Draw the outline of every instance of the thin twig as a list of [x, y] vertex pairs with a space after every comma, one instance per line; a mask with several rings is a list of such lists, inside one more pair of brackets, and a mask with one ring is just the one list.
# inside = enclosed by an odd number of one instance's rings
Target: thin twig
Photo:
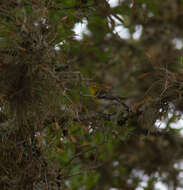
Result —
[[82, 151], [77, 154], [70, 159], [61, 169], [62, 170], [66, 167], [75, 159], [83, 154], [88, 152], [92, 150], [94, 150], [98, 148], [98, 146], [100, 146], [106, 143], [106, 141], [105, 141], [101, 143], [96, 146], [88, 148], [90, 149], [84, 150]]
[[71, 175], [63, 176], [62, 175], [61, 180], [63, 179], [72, 177], [83, 174], [90, 172], [92, 171], [90, 170], [94, 170], [104, 165], [104, 163], [98, 165], [97, 166], [91, 167], [86, 170], [72, 174]]
[[60, 11], [64, 10], [77, 9], [86, 9], [94, 7], [96, 4], [94, 3], [95, 4], [84, 6], [75, 6], [62, 8], [58, 7], [52, 7], [50, 8], [58, 11], [62, 10]]
[[100, 94], [96, 95], [96, 98], [101, 99], [112, 100], [110, 101], [114, 100], [121, 104], [124, 108], [125, 106], [125, 108], [128, 112], [130, 110], [129, 106], [126, 105], [123, 101], [127, 99], [128, 98], [124, 98], [119, 96], [115, 96], [107, 94], [102, 94], [98, 93]]

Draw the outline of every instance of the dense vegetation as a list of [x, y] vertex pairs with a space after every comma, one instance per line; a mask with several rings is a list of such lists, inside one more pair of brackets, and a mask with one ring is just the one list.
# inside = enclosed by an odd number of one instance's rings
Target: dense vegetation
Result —
[[[183, 182], [180, 175], [182, 171], [180, 166], [183, 158], [183, 138], [180, 133], [181, 126], [176, 130], [171, 125], [180, 119], [183, 109], [183, 59], [182, 55], [183, 29], [183, 0], [166, 1], [150, 0], [122, 0], [115, 6], [111, 7], [108, 0], [0, 0], [0, 7], [0, 164], [0, 190], [42, 190], [46, 189], [77, 190], [109, 190], [113, 188], [117, 190], [134, 190], [141, 185], [145, 175], [147, 184], [141, 189], [154, 190], [156, 182], [161, 181], [170, 189], [183, 188]], [[87, 31], [79, 41], [74, 31], [75, 24], [83, 22], [87, 23]], [[121, 38], [115, 27], [123, 27], [128, 31], [129, 38]], [[138, 27], [142, 30], [139, 38], [133, 37]], [[163, 120], [164, 127], [159, 126]]]

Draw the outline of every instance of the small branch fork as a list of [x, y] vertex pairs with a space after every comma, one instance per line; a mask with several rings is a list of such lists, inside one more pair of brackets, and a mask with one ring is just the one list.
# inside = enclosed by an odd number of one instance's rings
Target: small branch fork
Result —
[[126, 110], [127, 111], [129, 112], [130, 110], [129, 106], [126, 105], [123, 101], [127, 99], [119, 96], [115, 96], [107, 94], [100, 94], [100, 93], [95, 96], [99, 99], [104, 99], [114, 101], [112, 100], [116, 101], [122, 105]]

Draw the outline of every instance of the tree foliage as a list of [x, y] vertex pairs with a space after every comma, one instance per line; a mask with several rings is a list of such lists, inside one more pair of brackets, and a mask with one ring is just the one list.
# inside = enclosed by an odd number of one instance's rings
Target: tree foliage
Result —
[[[183, 40], [183, 0], [170, 1], [146, 0], [133, 1], [127, 0], [119, 1], [118, 5], [112, 7], [107, 0], [14, 0], [10, 1], [1, 0], [0, 5], [0, 153], [0, 187], [5, 190], [38, 189], [81, 189], [85, 190], [98, 189], [108, 190], [112, 188], [130, 190], [135, 190], [147, 176], [147, 185], [143, 188], [148, 190], [155, 189], [156, 181], [161, 181], [171, 189], [176, 189], [183, 186], [180, 176], [183, 153], [183, 138], [180, 133], [181, 127], [174, 129], [172, 124], [181, 119], [183, 98], [183, 68], [182, 47], [177, 47]], [[88, 33], [84, 33], [82, 39], [78, 40], [74, 28], [79, 23], [87, 23]], [[120, 37], [117, 27], [123, 27], [128, 33], [129, 37], [125, 39]], [[139, 38], [135, 38], [135, 33], [140, 27], [142, 31]], [[165, 128], [159, 128], [158, 124], [161, 120]]]

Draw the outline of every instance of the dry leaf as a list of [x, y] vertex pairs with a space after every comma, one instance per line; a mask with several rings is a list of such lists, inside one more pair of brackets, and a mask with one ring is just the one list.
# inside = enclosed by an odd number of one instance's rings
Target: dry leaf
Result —
[[144, 73], [138, 76], [138, 79], [142, 79], [146, 77], [146, 76], [150, 74], [149, 71], [148, 73]]
[[68, 16], [65, 16], [61, 19], [61, 23], [65, 23], [67, 20]]
[[88, 127], [84, 124], [81, 124], [81, 126], [87, 133], [89, 131]]
[[62, 148], [58, 147], [56, 147], [57, 151], [61, 153], [63, 151]]
[[60, 128], [60, 127], [57, 121], [55, 123], [56, 130], [59, 130]]
[[77, 143], [77, 141], [75, 137], [71, 135], [70, 134], [70, 138], [72, 142]]
[[18, 157], [17, 163], [20, 163], [22, 159], [22, 153], [20, 153]]
[[137, 111], [140, 107], [140, 106], [144, 104], [144, 101], [140, 101], [140, 102], [135, 103], [134, 107]]

